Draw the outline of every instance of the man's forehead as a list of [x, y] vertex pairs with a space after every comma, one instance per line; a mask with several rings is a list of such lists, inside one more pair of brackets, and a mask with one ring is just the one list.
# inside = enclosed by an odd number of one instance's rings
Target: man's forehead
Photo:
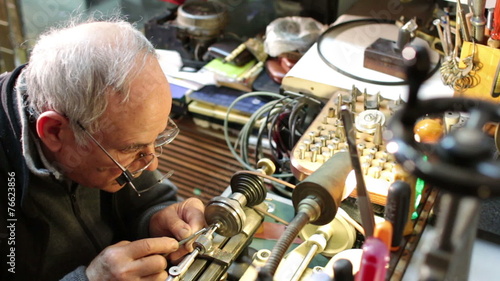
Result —
[[139, 142], [148, 142], [154, 139], [160, 131], [164, 129], [167, 124], [168, 117], [171, 107], [171, 99], [169, 85], [155, 57], [150, 56], [144, 67], [130, 83], [129, 91], [129, 97], [124, 102], [122, 93], [110, 93], [108, 97], [108, 105], [106, 110], [102, 117], [103, 121], [109, 124], [108, 129], [111, 134], [125, 134], [139, 137]]

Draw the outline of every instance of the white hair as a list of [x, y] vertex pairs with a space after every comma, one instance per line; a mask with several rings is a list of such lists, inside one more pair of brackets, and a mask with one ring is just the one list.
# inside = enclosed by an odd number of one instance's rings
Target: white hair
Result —
[[131, 24], [119, 18], [115, 18], [106, 21], [110, 28], [92, 30], [92, 34], [81, 28], [85, 24], [89, 24], [99, 22], [91, 19], [83, 23], [69, 22], [66, 27], [53, 29], [42, 35], [31, 52], [30, 59], [24, 73], [26, 84], [28, 106], [38, 112], [53, 110], [65, 115], [69, 119], [78, 143], [85, 144], [86, 140], [78, 124], [79, 123], [92, 134], [99, 130], [98, 120], [107, 109], [107, 93], [117, 93], [121, 95], [124, 102], [128, 100], [130, 83], [133, 79], [144, 67], [148, 56], [156, 54], [154, 48], [144, 35]]

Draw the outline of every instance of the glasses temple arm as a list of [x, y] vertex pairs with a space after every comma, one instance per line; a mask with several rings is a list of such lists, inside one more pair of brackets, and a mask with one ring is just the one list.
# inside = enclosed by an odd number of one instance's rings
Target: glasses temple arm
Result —
[[113, 158], [108, 152], [79, 122], [77, 122], [78, 126], [85, 132], [87, 136], [89, 136], [92, 140], [109, 158], [121, 169], [122, 173], [116, 180], [120, 185], [122, 185], [128, 183], [137, 194], [140, 195], [140, 193], [132, 182], [133, 177], [131, 173]]
[[127, 170], [111, 156], [108, 152], [85, 128], [78, 122], [79, 127], [86, 133], [88, 137], [90, 137], [97, 146], [113, 161], [122, 171], [122, 172], [126, 172]]

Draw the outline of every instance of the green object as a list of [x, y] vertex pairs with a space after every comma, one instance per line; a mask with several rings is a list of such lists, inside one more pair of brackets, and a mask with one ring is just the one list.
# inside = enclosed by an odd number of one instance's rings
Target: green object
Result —
[[[415, 186], [415, 200], [414, 204], [416, 210], [417, 209], [420, 202], [423, 190], [425, 186], [425, 182], [423, 179], [417, 178]], [[416, 219], [418, 218], [418, 214], [415, 210], [412, 215], [412, 220]], [[425, 162], [427, 160], [427, 156], [423, 156]]]
[[241, 77], [256, 64], [256, 60], [252, 60], [246, 64], [242, 66], [237, 66], [230, 63], [224, 63], [222, 59], [216, 58], [211, 61], [204, 66], [204, 69], [214, 72], [216, 74], [232, 80], [237, 80]]
[[[423, 189], [425, 186], [425, 181], [419, 178], [417, 178], [415, 186], [415, 200], [414, 205], [415, 203], [415, 209], [417, 209], [421, 199]], [[412, 215], [412, 219], [416, 219], [418, 218], [418, 214], [415, 210]]]

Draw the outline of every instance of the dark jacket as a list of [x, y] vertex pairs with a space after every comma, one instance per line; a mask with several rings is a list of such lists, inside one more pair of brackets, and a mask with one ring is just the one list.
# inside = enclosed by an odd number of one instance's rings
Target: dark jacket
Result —
[[[18, 107], [15, 84], [24, 65], [9, 73], [5, 73], [0, 76], [0, 190], [0, 226], [1, 280], [86, 280], [85, 268], [96, 255], [106, 247], [122, 240], [134, 240], [148, 236], [149, 219], [154, 213], [176, 201], [176, 188], [168, 181], [153, 189], [139, 196], [128, 186], [113, 194], [90, 188], [86, 188], [68, 180], [59, 180], [52, 174], [43, 175], [32, 171], [44, 168], [36, 148], [30, 150], [30, 162], [23, 153], [21, 137], [33, 142], [33, 137], [23, 136], [21, 111]], [[146, 171], [135, 183], [139, 185], [154, 179], [155, 173]]]

